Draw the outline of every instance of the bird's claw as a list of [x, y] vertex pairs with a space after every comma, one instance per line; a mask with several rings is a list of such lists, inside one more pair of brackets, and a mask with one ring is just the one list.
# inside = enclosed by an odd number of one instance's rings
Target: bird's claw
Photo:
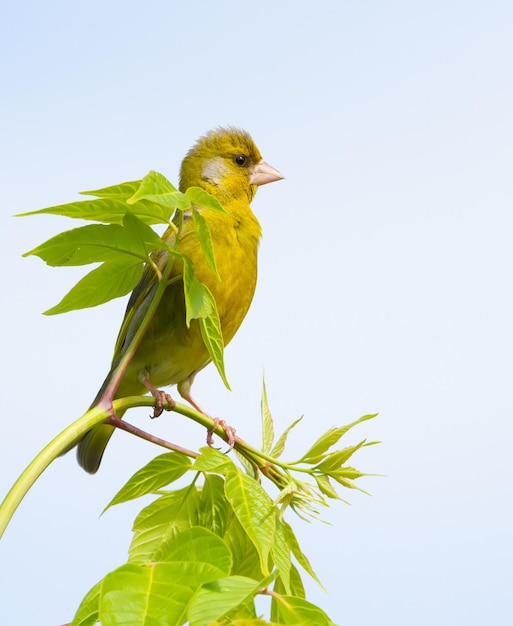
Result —
[[221, 427], [225, 433], [227, 437], [227, 442], [229, 447], [226, 453], [230, 452], [233, 448], [235, 443], [235, 437], [236, 429], [226, 423], [225, 421], [218, 418], [213, 418], [214, 423], [211, 429], [208, 430], [207, 439], [207, 445], [210, 447], [214, 447], [213, 433], [215, 432], [218, 427]]
[[[152, 419], [157, 418], [163, 413], [164, 409], [169, 411], [173, 409], [176, 404], [170, 395], [162, 390], [156, 390], [153, 394], [156, 400], [156, 404], [154, 410], [153, 415], [150, 416]], [[170, 407], [165, 409], [166, 404]]]

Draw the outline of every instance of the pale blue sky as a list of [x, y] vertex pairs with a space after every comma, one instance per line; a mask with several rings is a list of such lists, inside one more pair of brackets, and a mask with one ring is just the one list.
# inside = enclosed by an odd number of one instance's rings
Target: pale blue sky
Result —
[[[325, 516], [333, 526], [293, 522], [328, 595], [308, 581], [309, 597], [344, 626], [462, 624], [507, 624], [511, 623], [513, 374], [512, 290], [513, 6], [510, 2], [345, 2], [156, 2], [18, 2], [4, 0], [0, 9], [2, 189], [0, 244], [5, 283], [3, 357], [4, 400], [0, 446], [0, 491], [3, 495], [28, 463], [51, 438], [87, 408], [106, 372], [126, 302], [52, 318], [40, 314], [58, 301], [81, 274], [81, 268], [53, 270], [35, 258], [22, 259], [20, 254], [74, 223], [52, 216], [13, 219], [11, 214], [75, 200], [78, 191], [138, 178], [154, 168], [175, 182], [181, 157], [201, 133], [220, 124], [240, 125], [252, 133], [266, 160], [285, 174], [286, 180], [260, 189], [253, 206], [263, 226], [259, 283], [253, 307], [225, 357], [233, 392], [227, 392], [211, 368], [198, 376], [194, 394], [209, 411], [226, 418], [245, 439], [259, 441], [259, 400], [263, 370], [278, 432], [304, 412], [305, 421], [290, 442], [291, 459], [322, 431], [379, 410], [379, 419], [364, 424], [352, 437], [383, 440], [354, 459], [358, 468], [387, 476], [361, 481], [372, 497], [350, 492], [351, 507], [336, 502]], [[72, 453], [56, 462], [32, 489], [0, 543], [2, 621], [10, 626], [57, 625], [70, 620], [82, 596], [103, 574], [125, 561], [132, 520], [140, 504], [118, 507], [99, 519], [99, 513], [125, 479], [160, 450], [118, 433], [96, 477], [81, 472]], [[184, 446], [202, 446], [205, 433], [172, 414], [150, 425], [144, 410], [132, 420], [164, 437], [180, 428]]]

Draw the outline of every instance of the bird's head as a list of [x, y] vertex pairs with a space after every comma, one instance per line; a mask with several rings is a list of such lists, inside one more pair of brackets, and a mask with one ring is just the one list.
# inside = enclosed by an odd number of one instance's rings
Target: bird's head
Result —
[[180, 189], [183, 193], [188, 187], [195, 186], [201, 187], [216, 197], [221, 204], [231, 200], [242, 200], [251, 201], [256, 191], [257, 186], [282, 179], [282, 175], [263, 160], [257, 147], [248, 133], [242, 130], [231, 127], [227, 128], [218, 128], [201, 137], [188, 153], [182, 163], [180, 175]]

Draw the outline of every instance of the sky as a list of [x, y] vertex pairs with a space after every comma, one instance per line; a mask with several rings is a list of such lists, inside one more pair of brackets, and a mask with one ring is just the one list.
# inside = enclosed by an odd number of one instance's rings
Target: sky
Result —
[[[306, 554], [329, 593], [307, 580], [307, 596], [343, 626], [511, 623], [512, 500], [513, 372], [512, 221], [513, 99], [513, 5], [507, 1], [283, 2], [63, 1], [3, 1], [0, 10], [1, 259], [4, 272], [2, 371], [4, 391], [0, 445], [0, 494], [5, 494], [33, 457], [58, 433], [85, 411], [107, 372], [126, 301], [54, 317], [43, 316], [83, 274], [83, 268], [51, 269], [38, 259], [20, 255], [76, 223], [56, 216], [13, 218], [13, 214], [77, 200], [79, 191], [137, 179], [154, 168], [176, 183], [180, 160], [199, 135], [219, 125], [237, 125], [251, 132], [265, 159], [285, 175], [285, 180], [261, 188], [252, 206], [263, 227], [257, 291], [251, 310], [225, 355], [232, 392], [227, 392], [212, 366], [196, 377], [195, 398], [211, 412], [224, 417], [247, 441], [260, 441], [259, 405], [263, 374], [278, 433], [302, 414], [306, 417], [290, 438], [289, 459], [297, 458], [320, 433], [371, 412], [380, 414], [347, 437], [348, 445], [364, 438], [383, 442], [359, 452], [353, 463], [362, 471], [383, 475], [359, 481], [370, 496], [352, 490], [322, 514], [329, 525], [291, 519]], [[110, 444], [98, 475], [86, 476], [70, 453], [54, 462], [31, 489], [0, 542], [2, 622], [10, 626], [57, 625], [70, 621], [82, 597], [98, 579], [125, 561], [134, 517], [146, 500], [100, 512], [130, 475], [161, 451], [119, 432]], [[173, 414], [150, 424], [143, 409], [131, 421], [195, 449], [204, 444], [204, 431]]]

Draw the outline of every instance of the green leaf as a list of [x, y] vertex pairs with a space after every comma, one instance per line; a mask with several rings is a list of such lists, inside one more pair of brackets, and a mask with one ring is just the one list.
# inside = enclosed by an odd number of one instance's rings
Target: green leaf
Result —
[[191, 262], [184, 258], [183, 268], [185, 303], [186, 301], [186, 323], [189, 327], [192, 319], [199, 319], [200, 331], [205, 345], [213, 362], [217, 369], [226, 387], [230, 389], [224, 366], [224, 344], [219, 317], [215, 300], [208, 288], [196, 279], [194, 275]]
[[260, 581], [240, 576], [230, 576], [206, 584], [199, 590], [189, 606], [188, 615], [191, 626], [203, 626], [221, 618], [229, 612], [256, 594], [265, 585], [265, 581]]
[[336, 491], [330, 482], [328, 476], [324, 475], [315, 475], [314, 477], [321, 492], [328, 497], [332, 499], [340, 499]]
[[265, 380], [263, 380], [263, 384], [261, 402], [262, 435], [262, 452], [268, 454], [272, 447], [274, 439], [274, 430], [273, 419], [269, 408]]
[[174, 209], [187, 210], [191, 208], [191, 202], [185, 195], [179, 191], [162, 175], [155, 171], [151, 171], [141, 182], [141, 185], [137, 190], [127, 201], [127, 205], [133, 205], [142, 201], [146, 201], [174, 211]]
[[[224, 360], [224, 345], [220, 323], [216, 307], [210, 316], [199, 320], [201, 334], [210, 356], [226, 388], [231, 390], [225, 371]], [[216, 304], [211, 295], [213, 304]]]
[[81, 200], [66, 204], [54, 206], [34, 211], [17, 214], [17, 216], [26, 216], [42, 214], [50, 214], [91, 221], [115, 224], [121, 224], [124, 216], [128, 208], [126, 202], [113, 198], [103, 199]]
[[214, 564], [206, 562], [183, 562], [164, 562], [144, 564], [127, 564], [107, 575], [102, 582], [99, 613], [102, 626], [175, 626], [184, 623], [188, 605], [202, 584], [224, 577], [221, 570]]
[[324, 590], [324, 587], [313, 570], [308, 559], [301, 550], [300, 546], [291, 526], [283, 520], [281, 520], [287, 543], [292, 553], [299, 564]]
[[280, 457], [284, 450], [288, 435], [295, 426], [300, 423], [304, 416], [302, 416], [296, 420], [289, 426], [285, 430], [276, 443], [273, 449], [271, 451], [269, 455], [276, 459]]
[[118, 492], [105, 508], [103, 512], [112, 506], [124, 502], [152, 493], [156, 493], [163, 487], [175, 481], [188, 471], [192, 464], [191, 460], [183, 454], [176, 452], [170, 452], [158, 456], [150, 461], [149, 463], [134, 474]]
[[276, 530], [274, 539], [271, 550], [272, 557], [279, 574], [279, 576], [283, 584], [284, 589], [287, 594], [291, 594], [291, 582], [290, 578], [292, 565], [290, 552], [290, 548], [288, 544], [286, 534], [281, 519], [277, 515], [276, 522]]
[[149, 195], [158, 195], [172, 193], [176, 192], [177, 190], [167, 178], [161, 174], [153, 170], [151, 170], [140, 182], [140, 183], [134, 194], [130, 198], [130, 205]]
[[183, 269], [184, 289], [186, 308], [186, 323], [189, 328], [192, 319], [206, 318], [212, 314], [213, 298], [205, 285], [196, 279], [191, 261], [185, 257], [183, 260]]
[[257, 550], [259, 554], [261, 568], [264, 575], [269, 575], [268, 563], [269, 555], [274, 540], [275, 526], [275, 513], [272, 501], [261, 485], [256, 480], [238, 470], [234, 472], [230, 472], [226, 478], [225, 485], [226, 496], [230, 503], [237, 518]]
[[136, 181], [131, 181], [91, 191], [83, 191], [79, 193], [83, 195], [93, 196], [101, 198], [116, 198], [121, 200], [125, 200], [133, 195], [140, 187], [142, 182], [140, 179]]
[[200, 449], [200, 456], [197, 457], [192, 467], [192, 470], [203, 472], [211, 472], [225, 475], [229, 472], [236, 471], [236, 467], [228, 456], [216, 449], [208, 446], [205, 446]]
[[185, 191], [185, 194], [190, 201], [196, 205], [215, 212], [222, 213], [226, 213], [225, 210], [216, 198], [201, 188], [192, 186]]
[[333, 452], [326, 457], [316, 468], [324, 473], [328, 473], [339, 468], [359, 449], [365, 445], [366, 440], [362, 440], [361, 442], [354, 446], [347, 447], [341, 450]]
[[115, 261], [124, 253], [145, 262], [151, 252], [163, 246], [162, 239], [148, 226], [135, 216], [129, 213], [124, 216], [123, 225], [89, 225], [64, 232], [52, 238], [31, 251], [27, 252], [23, 256], [34, 255], [38, 256], [50, 266], [77, 266], [96, 262]]
[[325, 452], [339, 441], [342, 436], [355, 426], [367, 420], [374, 418], [378, 414], [369, 414], [371, 415], [366, 415], [351, 423], [342, 427], [332, 428], [322, 435], [297, 463], [302, 462], [316, 463], [322, 460]]
[[229, 574], [232, 566], [232, 558], [229, 549], [221, 538], [209, 530], [201, 527], [196, 526], [186, 530], [173, 538], [169, 543], [166, 549], [162, 552], [161, 559], [165, 561], [182, 562], [203, 562], [214, 566], [224, 575]]
[[204, 257], [210, 269], [216, 277], [220, 280], [220, 277], [217, 269], [211, 235], [209, 228], [205, 219], [197, 209], [193, 208], [192, 213], [194, 223], [194, 227], [198, 237]]
[[136, 518], [133, 529], [134, 535], [129, 551], [130, 561], [144, 562], [158, 560], [170, 541], [178, 534], [198, 524], [198, 513], [200, 505], [198, 490], [192, 485], [183, 489], [171, 492], [162, 496], [143, 509]]
[[[231, 515], [227, 529], [223, 538], [232, 555], [233, 561], [233, 565], [231, 573], [255, 579], [260, 579], [263, 575], [260, 564], [260, 559], [258, 551], [245, 530], [231, 509]], [[227, 500], [223, 495], [225, 502]]]
[[143, 263], [127, 256], [126, 259], [105, 263], [90, 272], [85, 276], [68, 292], [58, 304], [44, 312], [45, 315], [52, 315], [100, 305], [113, 299], [128, 294], [138, 283], [142, 274]]
[[335, 626], [326, 613], [316, 606], [304, 599], [293, 596], [283, 596], [280, 598], [273, 598], [273, 608], [275, 612], [274, 620], [280, 624], [294, 626]]
[[92, 626], [98, 622], [98, 609], [101, 586], [101, 582], [95, 585], [86, 595], [82, 601], [76, 613], [70, 626]]
[[[281, 575], [279, 575], [273, 587], [274, 591], [282, 595], [293, 595], [299, 597], [305, 598], [305, 591], [303, 583], [301, 577], [297, 568], [292, 563], [290, 571], [290, 584], [291, 590], [287, 591], [283, 583]], [[273, 615], [271, 619], [274, 619]]]
[[200, 504], [198, 512], [198, 525], [208, 529], [221, 537], [225, 534], [228, 521], [232, 517], [232, 512], [228, 505], [224, 493], [224, 480], [218, 475], [205, 473], [204, 478], [204, 483], [200, 495]]

